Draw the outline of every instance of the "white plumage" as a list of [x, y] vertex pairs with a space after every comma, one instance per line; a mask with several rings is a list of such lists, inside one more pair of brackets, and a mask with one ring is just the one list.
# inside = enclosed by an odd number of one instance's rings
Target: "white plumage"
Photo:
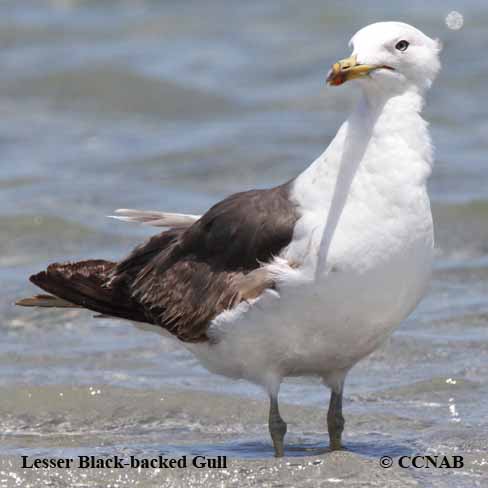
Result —
[[156, 227], [179, 228], [184, 228], [189, 226], [198, 220], [201, 216], [197, 215], [174, 213], [155, 211], [144, 211], [132, 209], [118, 209], [114, 212], [118, 215], [112, 215], [108, 217], [125, 222], [141, 223]]
[[[374, 350], [412, 310], [424, 294], [429, 280], [433, 248], [433, 228], [426, 183], [432, 167], [432, 149], [426, 122], [419, 116], [424, 102], [424, 92], [431, 84], [440, 67], [438, 59], [439, 44], [411, 26], [396, 22], [383, 22], [368, 26], [355, 34], [350, 43], [360, 64], [388, 65], [396, 70], [378, 70], [359, 80], [363, 93], [356, 108], [322, 155], [295, 180], [292, 195], [302, 215], [296, 225], [292, 242], [272, 264], [266, 265], [279, 282], [278, 292], [270, 290], [252, 303], [245, 303], [218, 316], [211, 325], [211, 334], [219, 338], [218, 345], [196, 344], [189, 346], [210, 370], [224, 375], [245, 378], [263, 385], [275, 392], [283, 376], [316, 373], [332, 386], [360, 359]], [[119, 218], [162, 226], [190, 225], [199, 216], [119, 209]], [[395, 52], [393, 45], [402, 38], [408, 38], [411, 46], [408, 54]], [[288, 262], [301, 263], [299, 268], [289, 267]]]
[[[346, 374], [352, 366], [379, 346], [414, 308], [425, 293], [429, 282], [434, 243], [432, 219], [426, 185], [432, 166], [432, 149], [427, 125], [420, 115], [424, 102], [424, 95], [439, 70], [439, 44], [411, 26], [395, 22], [384, 22], [368, 26], [356, 33], [351, 41], [353, 61], [362, 68], [350, 76], [347, 63], [340, 65], [342, 76], [356, 78], [363, 94], [356, 107], [323, 154], [292, 183], [291, 197], [300, 213], [291, 242], [273, 262], [265, 265], [277, 282], [276, 290], [268, 290], [252, 302], [244, 302], [214, 318], [208, 334], [214, 341], [186, 345], [209, 370], [223, 375], [246, 379], [264, 386], [272, 398], [276, 398], [282, 378], [292, 375], [318, 375], [340, 396]], [[278, 453], [282, 452], [278, 435], [273, 438]], [[372, 67], [364, 76], [364, 66]]]

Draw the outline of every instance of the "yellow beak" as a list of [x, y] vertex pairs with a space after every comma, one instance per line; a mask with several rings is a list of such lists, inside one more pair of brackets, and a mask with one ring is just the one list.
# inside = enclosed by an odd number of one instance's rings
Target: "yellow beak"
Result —
[[372, 71], [384, 67], [382, 66], [378, 66], [362, 64], [358, 64], [355, 55], [348, 58], [343, 59], [335, 63], [332, 67], [327, 77], [327, 83], [332, 86], [338, 86], [349, 80], [363, 77], [367, 75]]

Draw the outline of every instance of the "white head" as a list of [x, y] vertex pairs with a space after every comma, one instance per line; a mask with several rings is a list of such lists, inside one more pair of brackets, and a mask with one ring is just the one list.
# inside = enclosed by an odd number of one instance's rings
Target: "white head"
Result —
[[441, 49], [440, 41], [430, 38], [414, 27], [400, 22], [379, 22], [367, 26], [357, 32], [352, 38], [350, 42], [353, 51], [351, 56], [334, 64], [327, 80], [332, 85], [339, 85], [351, 79], [358, 79], [365, 87], [373, 90], [377, 87], [384, 91], [397, 93], [412, 89], [422, 92], [429, 88], [434, 80], [440, 68], [439, 54]]

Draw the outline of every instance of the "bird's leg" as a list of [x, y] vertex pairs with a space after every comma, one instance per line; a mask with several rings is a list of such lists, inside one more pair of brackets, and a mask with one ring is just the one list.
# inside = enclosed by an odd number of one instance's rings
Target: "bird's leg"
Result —
[[342, 448], [341, 438], [345, 422], [342, 413], [343, 383], [341, 383], [339, 388], [332, 389], [331, 392], [329, 407], [327, 418], [328, 431], [330, 440], [330, 450], [341, 450]]
[[284, 437], [286, 433], [287, 429], [287, 425], [280, 416], [278, 404], [278, 400], [277, 395], [271, 395], [270, 398], [269, 423], [269, 430], [273, 443], [276, 457], [282, 457], [284, 454]]

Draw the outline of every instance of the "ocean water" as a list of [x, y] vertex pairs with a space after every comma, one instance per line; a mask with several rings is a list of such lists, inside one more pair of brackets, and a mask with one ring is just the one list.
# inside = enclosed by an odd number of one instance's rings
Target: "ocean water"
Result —
[[[17, 309], [12, 302], [36, 291], [26, 278], [53, 260], [121, 257], [155, 230], [106, 219], [118, 207], [200, 213], [231, 192], [280, 183], [296, 175], [326, 147], [358, 96], [354, 83], [335, 89], [324, 86], [330, 64], [349, 53], [346, 42], [357, 29], [376, 20], [408, 21], [443, 42], [443, 71], [429, 95], [425, 112], [436, 148], [436, 163], [430, 184], [438, 248], [430, 293], [387, 343], [350, 373], [345, 393], [346, 445], [359, 457], [375, 460], [384, 454], [418, 453], [463, 454], [470, 462], [461, 472], [408, 470], [414, 482], [431, 486], [486, 486], [488, 458], [488, 169], [488, 103], [486, 95], [488, 32], [488, 3], [480, 1], [387, 2], [374, 0], [362, 8], [354, 1], [179, 2], [173, 1], [3, 0], [0, 5], [0, 311], [0, 455], [13, 458], [23, 453], [53, 456], [63, 453], [224, 453], [237, 463], [247, 459], [271, 462], [265, 398], [257, 387], [210, 375], [177, 343], [120, 321], [92, 319], [90, 312]], [[289, 454], [300, 458], [302, 445], [319, 451], [327, 446], [325, 415], [328, 392], [314, 379], [292, 379], [282, 388], [282, 402], [289, 404]], [[444, 17], [453, 9], [464, 15], [464, 27], [456, 31], [447, 28]], [[204, 416], [194, 402], [209, 405]], [[74, 472], [72, 481], [85, 487]]]

